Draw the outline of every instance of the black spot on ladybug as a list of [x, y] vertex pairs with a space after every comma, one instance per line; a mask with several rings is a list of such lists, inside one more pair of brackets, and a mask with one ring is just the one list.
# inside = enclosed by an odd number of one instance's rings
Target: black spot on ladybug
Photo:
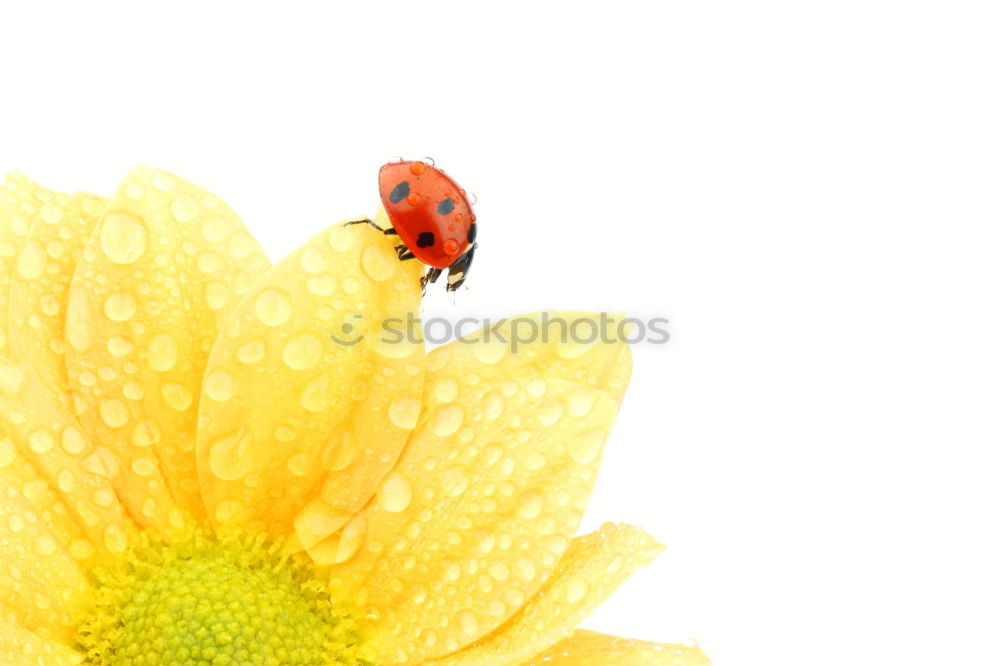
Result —
[[477, 225], [474, 223], [470, 225], [467, 234], [467, 239], [469, 243], [473, 243], [477, 235]]
[[417, 247], [421, 248], [430, 247], [434, 245], [435, 241], [435, 235], [431, 232], [423, 232], [418, 235], [417, 241]]
[[440, 202], [437, 207], [437, 212], [441, 215], [448, 215], [454, 210], [455, 204], [454, 200], [449, 197]]
[[408, 181], [402, 181], [394, 187], [390, 194], [389, 199], [391, 203], [395, 204], [406, 198], [410, 192], [410, 186]]

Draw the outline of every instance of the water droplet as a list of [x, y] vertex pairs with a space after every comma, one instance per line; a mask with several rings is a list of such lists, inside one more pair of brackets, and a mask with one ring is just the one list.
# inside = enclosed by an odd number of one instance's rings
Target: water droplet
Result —
[[515, 572], [520, 579], [526, 582], [531, 582], [536, 578], [537, 574], [536, 566], [532, 560], [526, 557], [524, 558], [519, 558], [515, 564]]
[[568, 399], [568, 405], [571, 416], [576, 417], [582, 417], [589, 413], [594, 406], [596, 395], [594, 391], [582, 388], [573, 392]]
[[133, 343], [127, 338], [120, 336], [111, 336], [107, 342], [107, 349], [112, 356], [121, 357], [131, 353], [133, 351], [134, 347]]
[[367, 536], [367, 524], [364, 512], [359, 512], [355, 517], [351, 519], [343, 529], [334, 560], [335, 564], [343, 563], [353, 558], [361, 548]]
[[426, 164], [421, 161], [415, 161], [409, 164], [409, 168], [410, 172], [415, 175], [420, 175], [424, 173], [426, 169]]
[[184, 411], [191, 405], [193, 398], [191, 390], [180, 384], [172, 382], [168, 382], [161, 385], [161, 394], [169, 406], [178, 411]]
[[108, 214], [103, 220], [99, 237], [100, 245], [104, 253], [111, 262], [121, 265], [131, 264], [142, 256], [147, 246], [148, 234], [144, 223], [138, 218], [128, 213], [119, 212]]
[[166, 372], [173, 368], [176, 364], [178, 351], [177, 344], [174, 338], [170, 335], [166, 333], [160, 333], [155, 335], [150, 339], [149, 344], [148, 364], [152, 370], [160, 372]]
[[537, 413], [537, 418], [540, 423], [547, 426], [551, 426], [559, 421], [563, 415], [564, 409], [562, 401], [553, 397], [541, 405]]
[[229, 288], [224, 282], [214, 281], [205, 285], [205, 299], [208, 306], [213, 310], [220, 310], [226, 306], [229, 301]]
[[52, 536], [48, 534], [43, 534], [36, 539], [35, 544], [35, 548], [38, 554], [44, 556], [51, 555], [56, 551], [58, 544]]
[[459, 387], [457, 381], [449, 377], [439, 379], [434, 388], [434, 395], [436, 399], [442, 402], [451, 402], [455, 400], [458, 394]]
[[479, 626], [478, 621], [474, 614], [468, 611], [464, 611], [458, 615], [458, 620], [459, 626], [464, 633], [468, 635], [475, 635], [479, 630]]
[[182, 223], [189, 222], [199, 214], [200, 206], [197, 200], [191, 195], [187, 193], [181, 193], [175, 197], [171, 203], [171, 212], [176, 220]]
[[160, 433], [156, 424], [152, 421], [148, 419], [143, 419], [138, 422], [131, 435], [131, 440], [134, 445], [141, 448], [152, 446], [160, 441]]
[[251, 341], [239, 347], [237, 351], [237, 359], [242, 363], [246, 364], [255, 363], [263, 359], [265, 354], [266, 348], [263, 342], [259, 341]]
[[434, 433], [441, 437], [446, 437], [456, 432], [463, 422], [464, 416], [464, 410], [459, 405], [452, 405], [444, 408], [439, 411], [436, 417], [432, 428]]
[[362, 254], [361, 262], [363, 270], [374, 281], [379, 282], [387, 280], [394, 274], [398, 260], [393, 256], [391, 256], [387, 245], [368, 245]]
[[392, 423], [398, 427], [404, 429], [413, 429], [417, 423], [421, 408], [421, 403], [417, 398], [411, 397], [402, 397], [396, 399], [389, 405], [388, 412], [389, 417]]
[[312, 294], [319, 296], [328, 296], [333, 293], [336, 287], [336, 283], [332, 277], [328, 276], [318, 276], [320, 277], [311, 278], [307, 281], [306, 286], [307, 290]]
[[521, 496], [518, 511], [518, 515], [522, 518], [528, 520], [538, 517], [541, 513], [544, 503], [544, 499], [541, 493], [534, 491], [527, 491]]
[[507, 344], [496, 340], [472, 343], [472, 347], [474, 355], [479, 362], [488, 365], [493, 365], [500, 362], [507, 352]]
[[308, 455], [305, 452], [291, 456], [288, 460], [287, 467], [292, 474], [296, 476], [303, 477], [307, 475], [311, 467]]
[[328, 263], [326, 258], [322, 251], [313, 246], [308, 246], [303, 251], [300, 257], [300, 264], [307, 273], [314, 274], [322, 272], [328, 268]]
[[111, 399], [107, 398], [99, 400], [98, 409], [101, 420], [110, 428], [119, 428], [125, 425], [128, 421], [128, 412], [123, 402], [117, 399]]
[[129, 292], [119, 292], [110, 295], [104, 302], [104, 313], [107, 318], [113, 321], [122, 322], [127, 321], [133, 317], [137, 308], [137, 301], [133, 294]]
[[222, 524], [228, 524], [236, 521], [244, 511], [244, 507], [239, 501], [228, 499], [220, 502], [216, 509], [214, 514], [217, 521]]
[[306, 370], [316, 365], [322, 354], [322, 341], [310, 334], [304, 334], [293, 339], [286, 344], [282, 353], [283, 360], [288, 367], [294, 370]]
[[108, 551], [112, 553], [119, 553], [124, 551], [128, 545], [127, 537], [121, 527], [117, 523], [112, 523], [105, 528], [104, 535], [104, 542]]
[[176, 178], [168, 173], [160, 171], [155, 171], [152, 176], [152, 184], [158, 189], [165, 192], [170, 191], [176, 186]]
[[504, 582], [508, 580], [510, 576], [510, 570], [506, 563], [500, 560], [494, 560], [489, 567], [489, 573], [491, 577], [500, 582]]
[[157, 471], [157, 461], [151, 458], [138, 458], [133, 460], [130, 467], [131, 467], [132, 472], [138, 476], [151, 476]]
[[267, 288], [258, 295], [255, 304], [256, 314], [261, 323], [270, 327], [280, 326], [288, 320], [292, 312], [291, 304], [284, 292], [276, 288]]
[[61, 206], [53, 202], [45, 202], [42, 206], [39, 212], [40, 219], [49, 224], [56, 224], [62, 220], [65, 212]]
[[18, 258], [16, 271], [18, 276], [24, 280], [32, 280], [42, 275], [44, 271], [46, 259], [46, 253], [41, 243], [34, 239], [29, 239], [22, 247]]
[[66, 330], [66, 340], [73, 349], [79, 352], [86, 352], [92, 344], [92, 336], [89, 321], [89, 307], [86, 287], [75, 283], [71, 286], [67, 309]]
[[540, 378], [534, 378], [525, 384], [525, 389], [528, 394], [533, 397], [540, 397], [545, 394], [547, 387], [546, 382]]
[[16, 396], [22, 391], [27, 381], [28, 375], [27, 371], [24, 367], [0, 360], [0, 391], [10, 396]]
[[309, 382], [303, 390], [300, 401], [303, 407], [309, 411], [314, 412], [320, 412], [326, 409], [335, 400], [335, 395], [329, 375], [323, 374]]
[[235, 382], [231, 374], [225, 370], [220, 368], [213, 371], [206, 377], [204, 384], [204, 391], [207, 396], [212, 399], [221, 402], [227, 401], [233, 396], [235, 387]]
[[566, 583], [566, 599], [568, 603], [574, 604], [582, 600], [586, 595], [589, 587], [585, 580], [578, 578], [573, 578]]
[[400, 472], [393, 472], [384, 481], [381, 488], [381, 499], [382, 507], [387, 511], [395, 513], [403, 511], [408, 508], [412, 500], [412, 490], [409, 482]]
[[3, 469], [11, 465], [17, 457], [17, 453], [13, 443], [9, 438], [0, 439], [0, 469]]
[[38, 454], [42, 454], [46, 453], [52, 449], [55, 443], [54, 438], [51, 433], [45, 430], [38, 430], [29, 434], [28, 439], [29, 446], [34, 453]]
[[569, 454], [575, 461], [581, 464], [586, 464], [592, 461], [599, 453], [606, 436], [606, 430], [598, 428], [586, 431], [576, 436], [569, 444]]
[[243, 429], [218, 439], [209, 448], [209, 465], [213, 474], [220, 479], [228, 481], [238, 480], [248, 474], [252, 467], [253, 461], [250, 449], [253, 439], [252, 434]]
[[214, 252], [207, 251], [201, 254], [197, 260], [197, 267], [199, 271], [206, 274], [215, 272], [221, 270], [224, 266], [224, 261], [220, 255]]
[[87, 442], [85, 437], [79, 429], [72, 425], [67, 425], [61, 434], [61, 446], [66, 453], [73, 456], [81, 454], [85, 450]]

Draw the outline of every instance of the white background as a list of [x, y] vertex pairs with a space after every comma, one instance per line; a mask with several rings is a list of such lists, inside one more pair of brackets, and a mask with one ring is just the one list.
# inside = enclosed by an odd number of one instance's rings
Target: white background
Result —
[[997, 192], [1000, 158], [997, 22], [984, 3], [847, 2], [381, 3], [369, 9], [361, 0], [340, 5], [284, 3], [281, 11], [253, 4], [129, 3], [5, 10], [0, 29], [0, 169], [18, 168], [50, 188], [110, 193], [129, 168], [141, 162], [175, 171], [222, 196], [276, 259], [321, 227], [375, 207], [375, 170], [392, 156], [433, 157], [477, 197], [482, 242], [468, 285], [456, 298], [432, 291], [424, 316], [502, 316], [546, 308], [606, 309], [670, 318], [671, 343], [635, 348], [636, 368], [584, 527], [613, 519], [641, 524], [669, 546], [667, 553], [628, 583], [585, 626], [638, 638], [699, 641], [717, 665], [994, 664], [1000, 659], [995, 637], [1000, 626], [997, 463], [1000, 343]]

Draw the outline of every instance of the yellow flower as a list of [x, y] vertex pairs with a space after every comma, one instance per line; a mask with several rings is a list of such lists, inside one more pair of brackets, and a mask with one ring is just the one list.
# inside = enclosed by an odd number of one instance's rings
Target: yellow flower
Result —
[[385, 325], [420, 309], [419, 263], [397, 261], [390, 239], [365, 225], [333, 225], [273, 267], [234, 213], [213, 195], [166, 172], [140, 168], [130, 174], [111, 198], [50, 192], [15, 173], [8, 176], [0, 197], [0, 659], [5, 664], [554, 664], [706, 664], [697, 647], [652, 645], [573, 630], [629, 574], [655, 557], [661, 547], [638, 528], [607, 524], [597, 533], [574, 537], [597, 472], [601, 449], [630, 375], [630, 352], [624, 344], [577, 345], [553, 339], [513, 349], [501, 339], [471, 344], [460, 341], [425, 354], [421, 339], [387, 339]]

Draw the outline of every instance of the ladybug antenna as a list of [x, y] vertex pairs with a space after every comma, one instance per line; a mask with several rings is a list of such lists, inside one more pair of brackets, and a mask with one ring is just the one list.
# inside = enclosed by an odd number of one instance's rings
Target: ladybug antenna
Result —
[[471, 199], [470, 204], [470, 205], [474, 206], [476, 205], [478, 200], [476, 195], [472, 192], [467, 193]]
[[404, 160], [402, 156], [395, 156], [394, 157], [390, 162], [403, 162]]
[[433, 158], [431, 157], [424, 157], [424, 160], [428, 161], [433, 168], [435, 166], [435, 162]]

